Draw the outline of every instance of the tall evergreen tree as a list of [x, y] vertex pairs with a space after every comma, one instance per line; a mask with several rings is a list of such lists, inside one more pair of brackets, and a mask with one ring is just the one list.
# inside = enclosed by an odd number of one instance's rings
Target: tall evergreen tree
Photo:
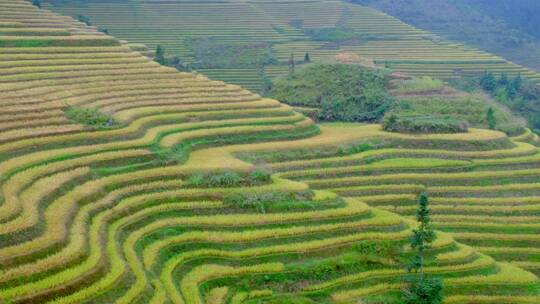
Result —
[[496, 125], [496, 119], [495, 117], [493, 108], [490, 107], [487, 112], [486, 115], [486, 122], [488, 123], [489, 129], [495, 129]]
[[416, 254], [413, 258], [408, 268], [409, 271], [423, 273], [423, 269], [424, 251], [428, 248], [435, 238], [435, 234], [431, 226], [430, 211], [428, 206], [429, 202], [427, 194], [425, 192], [420, 194], [419, 199], [419, 207], [416, 213], [416, 218], [419, 224], [418, 229], [413, 230], [413, 235], [411, 238], [411, 248], [417, 250]]
[[157, 62], [162, 65], [166, 65], [165, 52], [164, 48], [160, 45], [157, 45], [156, 49], [155, 54], [154, 60]]
[[295, 69], [295, 62], [294, 55], [292, 52], [290, 55], [288, 65], [289, 63], [289, 74], [291, 77], [293, 73], [294, 75]]
[[306, 52], [304, 58], [304, 63], [308, 63], [311, 62], [310, 56], [309, 53]]
[[433, 278], [426, 276], [424, 272], [425, 258], [424, 256], [425, 250], [429, 248], [435, 239], [435, 233], [431, 226], [431, 222], [429, 204], [429, 200], [426, 193], [421, 193], [419, 197], [419, 206], [416, 213], [416, 218], [419, 224], [418, 228], [413, 231], [413, 235], [410, 240], [411, 248], [416, 251], [412, 258], [411, 258], [407, 267], [407, 271], [412, 275], [408, 280], [408, 285], [402, 292], [402, 303], [407, 304], [438, 304], [442, 303], [443, 297], [442, 293], [443, 287], [442, 281], [437, 278]]

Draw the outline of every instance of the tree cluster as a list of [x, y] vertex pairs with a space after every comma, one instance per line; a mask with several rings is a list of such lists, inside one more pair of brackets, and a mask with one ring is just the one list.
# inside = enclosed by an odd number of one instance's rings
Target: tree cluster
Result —
[[393, 102], [392, 98], [385, 94], [375, 90], [366, 89], [362, 94], [348, 97], [335, 99], [331, 98], [322, 100], [320, 111], [318, 117], [320, 120], [331, 121], [368, 122], [378, 122], [391, 107]]
[[502, 73], [498, 80], [492, 72], [485, 72], [483, 76], [480, 79], [480, 86], [486, 91], [493, 94], [496, 94], [498, 90], [503, 90], [507, 94], [508, 98], [512, 99], [516, 97], [518, 93], [521, 89], [523, 84], [523, 79], [520, 73], [511, 80], [506, 73]]
[[154, 55], [154, 61], [162, 65], [167, 66], [173, 67], [180, 71], [186, 71], [190, 69], [189, 67], [183, 64], [179, 56], [168, 57], [167, 58], [165, 49], [160, 45], [157, 45]]
[[309, 54], [305, 55], [303, 61], [295, 61], [292, 53], [289, 62], [289, 76], [278, 78], [269, 88], [267, 96], [292, 105], [315, 109], [312, 115], [315, 118], [326, 121], [375, 122], [380, 121], [384, 115], [394, 104], [394, 99], [388, 92], [386, 88], [388, 81], [387, 75], [384, 71], [343, 64], [323, 64], [317, 63], [307, 64], [301, 68], [296, 68], [295, 63], [308, 62]]
[[[503, 72], [498, 78], [493, 72], [486, 72], [478, 79], [478, 86], [499, 102], [507, 106], [515, 112], [520, 114], [528, 119], [533, 129], [540, 130], [540, 87], [536, 84], [526, 80], [519, 74], [514, 77], [510, 77]], [[495, 123], [492, 114], [487, 113], [486, 119], [491, 128], [494, 128]]]
[[469, 126], [467, 122], [448, 115], [442, 116], [422, 115], [414, 113], [409, 113], [405, 112], [401, 113], [393, 113], [391, 112], [386, 115], [383, 121], [383, 129], [388, 132], [411, 133], [415, 133], [419, 134], [424, 133], [463, 133], [468, 132]]

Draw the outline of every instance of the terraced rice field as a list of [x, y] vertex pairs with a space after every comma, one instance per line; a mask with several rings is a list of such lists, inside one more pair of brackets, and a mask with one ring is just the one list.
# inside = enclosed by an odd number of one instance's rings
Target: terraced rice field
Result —
[[[268, 73], [269, 78], [287, 74], [287, 61], [292, 53], [300, 63], [307, 51], [314, 61], [334, 62], [338, 54], [351, 53], [372, 61], [381, 66], [388, 64], [395, 70], [413, 75], [428, 75], [440, 78], [451, 78], [458, 75], [477, 74], [488, 70], [498, 73], [521, 74], [535, 81], [540, 81], [540, 74], [491, 54], [459, 44], [448, 42], [433, 34], [413, 27], [381, 12], [365, 7], [335, 0], [320, 0], [266, 1], [256, 0], [190, 1], [177, 0], [167, 1], [100, 1], [86, 2], [54, 0], [46, 0], [46, 7], [60, 13], [71, 16], [86, 15], [95, 24], [108, 29], [113, 36], [135, 43], [143, 43], [154, 49], [159, 43], [171, 53], [179, 55], [185, 62], [192, 62], [194, 54], [189, 45], [189, 39], [200, 37], [212, 38], [219, 43], [228, 44], [251, 45], [259, 43], [268, 43], [272, 45], [273, 55], [280, 63], [267, 66], [272, 71], [280, 70], [280, 74]], [[263, 86], [258, 66], [236, 67], [205, 69], [201, 71], [214, 79], [222, 80], [241, 85], [249, 89], [258, 90]], [[326, 40], [316, 41], [309, 35], [308, 30], [336, 27], [345, 28], [361, 37], [347, 41], [335, 42]]]
[[[507, 139], [512, 145], [486, 150], [482, 145], [436, 142], [416, 142], [417, 138], [393, 138], [381, 148], [350, 155], [338, 156], [331, 154], [302, 161], [281, 159], [270, 166], [280, 172], [279, 177], [307, 183], [314, 189], [329, 190], [342, 196], [363, 201], [371, 206], [390, 211], [412, 218], [416, 209], [416, 196], [421, 191], [428, 191], [432, 199], [435, 223], [437, 228], [450, 234], [461, 243], [470, 245], [502, 262], [507, 262], [540, 274], [540, 246], [537, 227], [539, 202], [540, 154], [538, 136], [529, 132], [520, 136]], [[368, 137], [380, 139], [390, 135], [372, 135], [372, 127], [364, 127], [357, 131]], [[268, 154], [259, 153], [258, 158], [272, 162]]]
[[197, 71], [208, 77], [212, 79], [218, 79], [230, 83], [236, 83], [241, 84], [243, 88], [247, 89], [254, 92], [261, 92], [264, 74], [257, 70], [248, 68], [244, 68], [242, 69], [198, 69]]
[[[254, 169], [254, 164], [241, 159], [264, 150], [291, 150], [313, 147], [332, 147], [374, 137], [404, 142], [429, 142], [459, 147], [454, 151], [376, 150], [369, 153], [389, 156], [390, 160], [371, 163], [370, 171], [383, 173], [392, 157], [404, 152], [408, 160], [391, 167], [415, 175], [410, 185], [393, 185], [394, 177], [375, 176], [383, 182], [367, 186], [415, 189], [427, 186], [435, 199], [439, 227], [452, 233], [438, 232], [426, 270], [444, 278], [448, 303], [538, 303], [538, 278], [524, 268], [535, 270], [535, 168], [537, 148], [530, 143], [538, 139], [531, 133], [510, 140], [498, 132], [475, 130], [468, 134], [418, 137], [380, 132], [378, 126], [320, 127], [277, 101], [264, 99], [235, 85], [214, 81], [195, 73], [182, 73], [159, 65], [113, 39], [69, 18], [41, 10], [22, 0], [0, 0], [0, 104], [0, 301], [20, 303], [259, 303], [284, 295], [298, 294], [326, 303], [350, 303], [370, 295], [398, 293], [404, 271], [398, 257], [376, 257], [354, 248], [383, 242], [411, 254], [405, 245], [415, 223], [397, 213], [409, 214], [406, 205], [385, 204], [359, 192], [313, 191], [318, 188], [336, 188], [329, 176], [307, 171], [311, 163], [328, 163], [328, 170], [340, 171], [331, 178], [350, 176], [344, 184], [361, 188], [363, 180], [341, 164], [363, 165], [364, 154], [267, 163], [277, 172], [266, 183], [217, 187], [190, 184], [190, 177], [201, 172], [210, 174], [229, 169], [244, 175]], [[480, 176], [489, 186], [467, 185], [473, 198], [470, 204], [459, 204], [464, 208], [477, 207], [476, 211], [460, 216], [485, 217], [486, 228], [471, 227], [469, 236], [451, 226], [451, 214], [444, 213], [443, 199], [460, 199], [431, 189], [438, 183], [451, 182], [454, 187]], [[229, 204], [226, 198], [231, 194], [257, 195], [277, 192], [304, 197], [296, 205], [263, 213]], [[63, 111], [68, 107], [94, 108], [113, 116], [119, 124], [98, 130], [67, 119]], [[518, 226], [503, 222], [496, 208], [481, 212], [492, 204], [507, 208]], [[452, 236], [467, 243], [476, 233], [491, 236], [476, 249], [456, 241]], [[511, 205], [498, 198], [488, 204], [482, 199], [500, 192], [499, 188], [509, 189]], [[515, 260], [507, 255], [525, 250], [531, 259]], [[433, 184], [422, 184], [422, 170], [428, 170]], [[330, 265], [339, 265], [329, 272], [324, 270]], [[504, 183], [504, 177], [513, 178], [513, 183]], [[398, 190], [393, 195], [412, 194]], [[488, 178], [493, 171], [499, 179]], [[479, 152], [470, 147], [485, 147]], [[472, 171], [456, 173], [468, 167]], [[520, 167], [512, 173], [507, 169]]]

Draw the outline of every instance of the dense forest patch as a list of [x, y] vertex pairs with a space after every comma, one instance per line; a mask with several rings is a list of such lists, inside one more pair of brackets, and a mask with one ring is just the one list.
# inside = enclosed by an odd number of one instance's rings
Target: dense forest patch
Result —
[[371, 69], [353, 65], [335, 64], [312, 64], [276, 81], [268, 95], [279, 100], [292, 105], [317, 108], [316, 117], [321, 120], [330, 121], [343, 121], [374, 122], [380, 120], [384, 114], [392, 105], [393, 99], [387, 92], [388, 76], [384, 70]]

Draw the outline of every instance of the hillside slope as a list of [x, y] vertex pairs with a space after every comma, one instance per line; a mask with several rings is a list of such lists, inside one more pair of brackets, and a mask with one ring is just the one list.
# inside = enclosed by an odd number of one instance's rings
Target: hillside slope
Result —
[[435, 33], [453, 41], [459, 41], [496, 54], [517, 63], [540, 71], [540, 36], [537, 30], [539, 24], [540, 2], [532, 0], [504, 0], [500, 1], [478, 0], [460, 0], [456, 1], [434, 0], [413, 0], [351, 0], [351, 2], [367, 5], [379, 9], [408, 23], [418, 27]]
[[45, 0], [45, 7], [60, 13], [74, 17], [83, 16], [93, 24], [107, 30], [114, 36], [135, 43], [144, 43], [153, 50], [158, 44], [164, 46], [170, 56], [178, 55], [182, 62], [210, 77], [238, 84], [254, 91], [264, 90], [265, 79], [287, 74], [289, 62], [292, 58], [297, 64], [303, 63], [305, 52], [309, 53], [312, 61], [336, 62], [348, 58], [381, 66], [390, 65], [393, 69], [415, 75], [429, 75], [441, 78], [448, 78], [460, 75], [483, 72], [487, 70], [512, 74], [521, 73], [536, 81], [540, 79], [537, 73], [507, 61], [503, 58], [455, 43], [450, 43], [431, 33], [411, 26], [371, 8], [336, 0], [300, 0], [271, 2], [255, 0], [197, 1], [153, 1], [127, 0], [113, 1]]
[[[357, 146], [367, 140], [380, 140], [405, 148], [425, 146], [421, 154], [440, 159], [436, 164], [459, 166], [467, 161], [452, 158], [484, 158], [497, 164], [498, 179], [489, 183], [503, 183], [509, 178], [518, 178], [533, 197], [536, 193], [537, 137], [530, 133], [511, 140], [500, 132], [475, 129], [463, 134], [415, 136], [383, 132], [378, 125], [316, 126], [308, 119], [275, 100], [264, 99], [237, 86], [211, 80], [194, 73], [181, 73], [157, 64], [90, 27], [33, 6], [22, 0], [0, 0], [0, 195], [0, 300], [7, 303], [275, 303], [300, 295], [306, 303], [349, 303], [380, 295], [395, 303], [402, 285], [403, 260], [412, 254], [406, 243], [415, 223], [383, 208], [373, 208], [358, 199], [341, 197], [329, 191], [315, 191], [308, 186], [323, 187], [330, 181], [294, 181], [302, 165], [337, 160], [341, 163], [366, 156]], [[527, 231], [515, 235], [522, 246], [530, 245], [532, 258], [517, 266], [496, 260], [440, 232], [427, 254], [426, 271], [444, 278], [447, 303], [538, 303], [538, 277], [518, 266], [535, 268], [536, 233], [536, 206], [535, 197], [514, 215]], [[493, 174], [489, 169], [477, 175], [443, 177], [460, 182]], [[395, 169], [425, 170], [412, 162], [401, 162]], [[261, 156], [277, 174], [269, 175], [260, 164]], [[527, 167], [514, 173], [504, 169], [514, 165]], [[371, 153], [378, 156], [381, 152], [374, 146]], [[351, 177], [350, 183], [359, 183], [358, 177]], [[365, 169], [386, 168], [384, 164]], [[496, 250], [498, 243], [488, 245]]]

